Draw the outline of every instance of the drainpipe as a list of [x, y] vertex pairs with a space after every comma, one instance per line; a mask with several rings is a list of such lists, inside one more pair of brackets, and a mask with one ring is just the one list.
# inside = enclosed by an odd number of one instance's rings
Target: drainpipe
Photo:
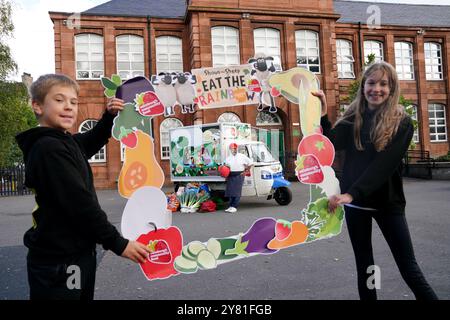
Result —
[[361, 73], [364, 72], [364, 63], [365, 65], [364, 56], [363, 46], [362, 37], [361, 30], [362, 30], [361, 26], [361, 22], [358, 22], [358, 37], [359, 45], [360, 63]]
[[[151, 79], [151, 76], [153, 72], [152, 67], [152, 53], [151, 24], [151, 20], [150, 16], [147, 16], [147, 25], [148, 45], [148, 57], [149, 69], [149, 73], [148, 78]], [[149, 134], [153, 137], [154, 137], [153, 127], [153, 117], [151, 117], [149, 121], [150, 125], [150, 130]]]

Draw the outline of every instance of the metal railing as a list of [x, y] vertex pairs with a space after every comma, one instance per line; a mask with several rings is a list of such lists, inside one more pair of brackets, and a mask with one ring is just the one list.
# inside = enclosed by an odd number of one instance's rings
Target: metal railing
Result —
[[435, 160], [430, 157], [430, 152], [426, 150], [408, 150], [404, 158], [404, 167], [403, 174], [404, 176], [413, 177], [419, 178], [432, 179], [432, 170], [435, 166]]
[[9, 196], [14, 196], [29, 195], [33, 192], [25, 186], [25, 166], [22, 164], [18, 164], [17, 166], [6, 168], [0, 168], [0, 197]]

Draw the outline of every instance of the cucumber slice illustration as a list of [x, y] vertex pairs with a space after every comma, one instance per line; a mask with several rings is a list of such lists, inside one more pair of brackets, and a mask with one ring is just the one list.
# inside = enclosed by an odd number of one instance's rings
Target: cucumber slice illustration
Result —
[[221, 245], [219, 241], [213, 238], [212, 238], [208, 240], [207, 245], [207, 250], [214, 254], [215, 259], [218, 259], [221, 253]]
[[198, 268], [197, 266], [197, 262], [190, 260], [187, 259], [182, 256], [178, 256], [175, 260], [174, 263], [174, 267], [178, 272], [183, 273], [194, 273], [196, 272]]
[[200, 251], [197, 257], [197, 263], [200, 268], [204, 270], [216, 268], [217, 264], [217, 262], [213, 254], [209, 251], [205, 249], [201, 251]]
[[193, 255], [189, 254], [188, 250], [188, 246], [184, 246], [182, 250], [182, 256], [187, 259], [192, 261], [196, 261], [196, 257], [192, 256]]
[[202, 243], [198, 241], [194, 241], [190, 243], [189, 242], [187, 252], [192, 256], [196, 258], [200, 251], [206, 249], [206, 246]]

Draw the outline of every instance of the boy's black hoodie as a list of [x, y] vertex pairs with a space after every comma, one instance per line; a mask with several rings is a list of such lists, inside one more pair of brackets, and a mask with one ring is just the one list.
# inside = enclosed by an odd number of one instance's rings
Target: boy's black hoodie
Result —
[[402, 160], [407, 151], [414, 132], [414, 128], [410, 117], [406, 116], [401, 122], [397, 132], [390, 142], [383, 151], [377, 152], [370, 136], [370, 132], [375, 115], [374, 111], [367, 110], [363, 115], [363, 122], [361, 130], [361, 141], [364, 151], [357, 150], [354, 140], [353, 125], [353, 118], [339, 123], [333, 128], [327, 116], [320, 118], [324, 134], [333, 142], [336, 150], [345, 150], [345, 158], [342, 176], [340, 180], [341, 193], [349, 193], [353, 198], [352, 204], [363, 207], [378, 209], [395, 214], [404, 214], [406, 203], [402, 181]]
[[108, 220], [106, 215], [100, 206], [94, 188], [92, 171], [87, 160], [95, 154], [107, 143], [110, 136], [114, 117], [106, 112], [102, 118], [93, 129], [85, 133], [72, 135], [52, 128], [44, 127], [34, 128], [17, 135], [16, 139], [23, 153], [26, 167], [25, 182], [26, 186], [34, 190], [37, 205], [33, 213], [33, 227], [26, 232], [24, 238], [24, 243], [29, 249], [28, 260], [38, 263], [65, 263], [76, 256], [94, 250], [96, 243], [102, 244], [106, 250], [112, 250], [116, 255], [121, 255], [128, 243]]

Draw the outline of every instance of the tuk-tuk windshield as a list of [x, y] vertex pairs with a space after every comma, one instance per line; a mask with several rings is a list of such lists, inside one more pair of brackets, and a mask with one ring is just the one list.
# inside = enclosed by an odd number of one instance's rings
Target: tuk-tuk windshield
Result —
[[272, 156], [265, 145], [263, 144], [252, 144], [251, 147], [252, 153], [252, 157], [254, 162], [272, 162], [276, 161]]

